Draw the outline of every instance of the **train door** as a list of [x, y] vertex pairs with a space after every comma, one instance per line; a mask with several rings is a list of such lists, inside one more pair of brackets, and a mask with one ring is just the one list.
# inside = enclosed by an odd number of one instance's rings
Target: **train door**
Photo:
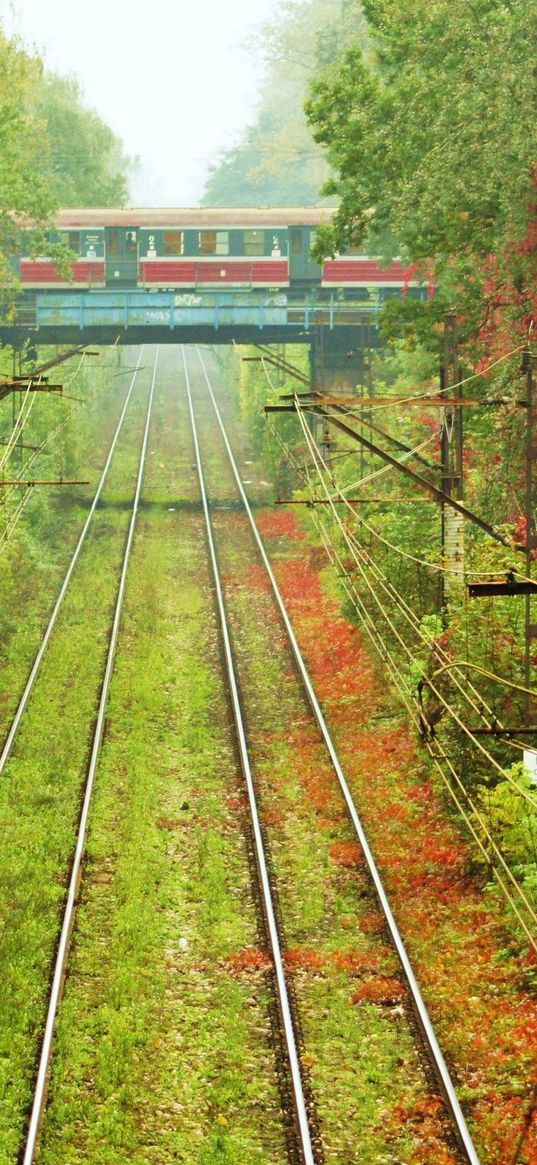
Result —
[[304, 227], [291, 227], [289, 231], [289, 253], [290, 275], [291, 281], [306, 282], [319, 279], [319, 265], [310, 257], [311, 237], [311, 229]]
[[139, 244], [137, 228], [109, 227], [106, 231], [106, 282], [109, 287], [116, 286], [123, 287], [136, 286], [138, 281], [139, 257]]

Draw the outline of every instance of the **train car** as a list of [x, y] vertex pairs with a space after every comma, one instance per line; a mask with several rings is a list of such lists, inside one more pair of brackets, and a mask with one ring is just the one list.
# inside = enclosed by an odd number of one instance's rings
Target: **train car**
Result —
[[24, 253], [19, 260], [17, 273], [24, 287], [42, 288], [76, 287], [74, 288], [106, 287], [106, 254], [105, 231], [102, 226], [90, 226], [82, 229], [61, 228], [52, 236], [51, 241], [60, 242], [68, 246], [75, 256], [72, 266], [70, 282], [65, 279], [50, 256], [34, 256]]
[[327, 260], [320, 266], [311, 256], [312, 239], [318, 225], [330, 223], [333, 212], [330, 208], [221, 208], [171, 209], [66, 209], [58, 212], [51, 240], [65, 243], [75, 254], [70, 281], [66, 279], [49, 256], [21, 255], [17, 269], [23, 288], [124, 289], [132, 288], [195, 291], [255, 289], [300, 295], [314, 291], [321, 297], [337, 288], [353, 298], [368, 299], [372, 293], [387, 295], [418, 288], [414, 270], [395, 260], [387, 269], [367, 254], [351, 252]]

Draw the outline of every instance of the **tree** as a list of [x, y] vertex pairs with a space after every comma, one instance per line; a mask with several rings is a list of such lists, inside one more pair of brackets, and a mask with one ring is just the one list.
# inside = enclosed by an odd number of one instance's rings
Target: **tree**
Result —
[[31, 220], [38, 223], [45, 222], [54, 211], [57, 201], [43, 170], [43, 144], [45, 133], [45, 123], [38, 115], [33, 102], [35, 91], [42, 82], [42, 64], [38, 57], [28, 54], [17, 41], [6, 38], [0, 28], [0, 282], [4, 283], [10, 276], [9, 255], [15, 246], [19, 231], [17, 220]]
[[[0, 283], [9, 302], [15, 284], [11, 264], [11, 255], [20, 249], [21, 230], [32, 226], [35, 248], [40, 245], [44, 233], [60, 205], [118, 205], [126, 200], [128, 163], [119, 141], [98, 115], [84, 106], [76, 81], [46, 72], [39, 56], [27, 50], [17, 38], [8, 38], [0, 27]], [[65, 248], [58, 248], [57, 257], [68, 265], [69, 256]]]
[[324, 189], [339, 200], [333, 227], [319, 236], [318, 251], [326, 253], [366, 238], [388, 254], [398, 248], [413, 261], [432, 264], [447, 303], [461, 305], [468, 320], [468, 331], [476, 335], [500, 287], [512, 307], [519, 308], [508, 288], [527, 301], [535, 285], [535, 252], [525, 244], [534, 212], [534, 181], [537, 152], [535, 37], [537, 33], [537, 4], [529, 0], [363, 0], [372, 40], [366, 50], [355, 45], [312, 86], [306, 110], [315, 140], [324, 147], [335, 176]]
[[121, 143], [97, 114], [83, 105], [77, 80], [45, 72], [35, 94], [35, 114], [44, 122], [48, 146], [46, 161], [49, 188], [61, 206], [122, 206], [128, 195], [126, 175], [130, 164], [123, 151]]
[[265, 72], [258, 103], [257, 116], [237, 146], [225, 152], [208, 179], [203, 200], [206, 205], [317, 205], [320, 200], [320, 188], [328, 177], [329, 169], [321, 149], [316, 148], [306, 121], [303, 106], [311, 79], [318, 69], [326, 66], [340, 50], [341, 45], [364, 33], [364, 23], [356, 21], [356, 6], [353, 0], [342, 0], [334, 5], [333, 0], [304, 0], [300, 3], [283, 4], [278, 23], [266, 26], [263, 42]]

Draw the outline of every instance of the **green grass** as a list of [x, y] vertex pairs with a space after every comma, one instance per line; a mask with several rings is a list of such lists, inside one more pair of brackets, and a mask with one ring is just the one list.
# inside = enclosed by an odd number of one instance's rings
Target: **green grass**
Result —
[[256, 922], [241, 826], [225, 801], [237, 793], [233, 746], [227, 725], [200, 516], [179, 506], [193, 487], [188, 443], [177, 449], [178, 435], [185, 426], [184, 412], [179, 418], [173, 398], [161, 390], [150, 446], [154, 450], [146, 492], [150, 501], [168, 496], [170, 507], [146, 507], [137, 532], [103, 753], [91, 822], [86, 871], [67, 988], [60, 1016], [57, 1049], [41, 1157], [43, 1165], [123, 1165], [126, 1159], [140, 1165], [280, 1162], [285, 1158], [263, 972], [231, 973], [226, 957], [256, 943]]
[[[352, 952], [377, 957], [382, 975], [397, 976], [397, 964], [382, 935], [361, 932], [361, 920], [377, 912], [376, 902], [361, 871], [337, 867], [329, 852], [334, 842], [346, 843], [353, 839], [335, 777], [321, 745], [308, 747], [305, 759], [288, 740], [293, 726], [299, 726], [310, 746], [316, 732], [304, 726], [308, 710], [290, 660], [285, 637], [272, 616], [272, 598], [254, 585], [249, 585], [244, 562], [255, 562], [247, 526], [233, 514], [217, 511], [215, 517], [220, 564], [226, 583], [226, 601], [231, 621], [256, 779], [268, 835], [286, 941], [291, 956], [300, 960], [293, 977], [305, 1043], [305, 1052], [328, 1165], [347, 1165], [358, 1158], [372, 1165], [410, 1165], [416, 1158], [417, 1141], [404, 1114], [430, 1101], [431, 1093], [423, 1072], [414, 1033], [401, 1006], [352, 1002], [354, 992], [368, 978], [339, 969], [336, 957]], [[208, 481], [213, 493], [221, 492], [220, 480], [228, 481], [225, 454], [206, 439], [203, 446], [210, 463]], [[327, 794], [326, 806], [316, 804], [305, 778], [308, 764], [313, 782], [323, 778]], [[247, 473], [254, 481], [263, 474], [258, 466]], [[317, 959], [317, 964], [300, 966], [301, 957]]]
[[[31, 533], [27, 532], [24, 518], [18, 528], [15, 542], [0, 552], [0, 735], [7, 731], [41, 640], [47, 622], [96, 489], [121, 410], [130, 376], [121, 376], [102, 389], [98, 400], [76, 416], [72, 423], [77, 429], [77, 464], [72, 471], [73, 477], [90, 478], [91, 486], [60, 490], [52, 496], [41, 493], [37, 501], [40, 519], [36, 526], [35, 501], [31, 500], [28, 508]], [[118, 454], [112, 465], [107, 485], [106, 502], [109, 506], [120, 503], [130, 496], [130, 485], [137, 463], [137, 438], [143, 405], [135, 391], [124, 424]], [[143, 390], [144, 373], [140, 373], [139, 386]], [[101, 537], [97, 529], [94, 538]]]
[[[76, 828], [93, 722], [98, 701], [108, 635], [129, 513], [112, 505], [99, 514], [68, 594], [9, 762], [0, 782], [0, 965], [2, 969], [2, 989], [0, 993], [0, 1163], [15, 1161], [29, 1101], [36, 1053], [45, 1013], [49, 977]], [[134, 405], [129, 446], [119, 453], [107, 498], [110, 503], [127, 493], [137, 452], [132, 444], [135, 433], [139, 442], [143, 400]]]
[[[243, 794], [227, 712], [201, 513], [191, 506], [197, 494], [184, 398], [178, 400], [178, 353], [163, 351], [144, 496], [135, 542], [91, 821], [81, 894], [60, 1018], [39, 1165], [282, 1165], [286, 1158], [269, 1016], [269, 984], [264, 969], [242, 968], [241, 957], [260, 948], [244, 833]], [[245, 585], [240, 565], [245, 531], [234, 515], [220, 512], [217, 523], [255, 762], [288, 947], [319, 955], [320, 967], [297, 967], [293, 977], [304, 1032], [306, 1057], [329, 1165], [348, 1165], [358, 1158], [372, 1165], [412, 1165], [415, 1146], [409, 1123], [397, 1116], [429, 1096], [403, 1009], [350, 1001], [361, 980], [340, 968], [334, 956], [356, 951], [377, 956], [384, 974], [394, 975], [394, 964], [381, 936], [360, 931], [360, 922], [375, 909], [360, 871], [336, 866], [329, 847], [352, 838], [337, 795], [331, 791], [325, 809], [317, 805], [291, 746], [290, 731], [304, 722], [304, 704], [267, 596]], [[128, 518], [124, 505], [132, 462], [114, 477], [32, 702], [27, 727], [0, 790], [0, 824], [8, 831], [0, 862], [6, 990], [2, 994], [0, 1067], [3, 1131], [0, 1165], [15, 1165], [45, 1002], [45, 992], [88, 747], [88, 728], [95, 708], [120, 549]], [[305, 730], [310, 776], [334, 784], [322, 753]], [[222, 460], [216, 441], [211, 449], [211, 470], [222, 480]], [[61, 733], [50, 730], [61, 714]]]

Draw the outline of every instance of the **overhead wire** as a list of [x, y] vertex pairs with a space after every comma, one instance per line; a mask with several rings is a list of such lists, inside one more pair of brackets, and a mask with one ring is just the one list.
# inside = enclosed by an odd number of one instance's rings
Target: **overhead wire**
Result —
[[[446, 763], [461, 793], [468, 803], [486, 840], [505, 874], [532, 920], [537, 924], [537, 915], [524, 890], [517, 881], [482, 816], [465, 787], [450, 759], [436, 738], [434, 748], [430, 740], [423, 741], [448, 791], [480, 851], [490, 867], [500, 889], [513, 911], [533, 948], [537, 951], [537, 942], [501, 873], [491, 861], [491, 856], [442, 767], [440, 759]], [[388, 667], [395, 685], [416, 728], [420, 729], [420, 710], [415, 696], [404, 681], [399, 669], [384, 640], [379, 640], [379, 631], [353, 583], [349, 581], [346, 567], [336, 549], [327, 537], [324, 524], [313, 507], [312, 518], [331, 561], [336, 561], [345, 591], [356, 609], [372, 643]], [[313, 492], [313, 488], [307, 464], [301, 469], [296, 458], [280, 439], [275, 426], [270, 424], [271, 430]], [[516, 783], [512, 781], [519, 796], [522, 791]], [[441, 749], [440, 757], [434, 749]]]
[[[484, 377], [494, 368], [499, 364], [519, 353], [527, 348], [527, 342], [517, 346], [492, 362], [485, 368], [477, 373], [473, 373], [468, 376], [461, 379], [455, 383], [449, 385], [449, 393], [469, 383]], [[377, 405], [373, 404], [367, 406], [368, 411], [377, 411], [396, 406], [409, 403], [416, 400], [426, 402], [428, 397], [435, 405], [441, 393], [433, 394], [430, 390], [424, 393], [412, 394], [405, 398], [397, 398], [396, 400], [387, 402], [380, 402]]]
[[277, 391], [271, 379], [266, 363], [265, 357], [261, 354], [261, 361], [264, 372], [272, 391]]
[[473, 577], [496, 577], [500, 572], [488, 572], [477, 570], [468, 570], [464, 568], [451, 567], [424, 559], [396, 545], [384, 536], [364, 518], [362, 514], [357, 512], [352, 503], [345, 499], [346, 503], [352, 511], [355, 518], [378, 540], [401, 557], [413, 562], [435, 572], [445, 575], [452, 575], [461, 579]]
[[[368, 483], [389, 472], [394, 470], [396, 466], [386, 465], [381, 468], [357, 480], [350, 485], [346, 485], [338, 491], [338, 495], [344, 495], [349, 492]], [[403, 464], [417, 453], [419, 453], [437, 438], [434, 434], [404, 454], [398, 460], [398, 464]]]
[[[350, 485], [336, 488], [331, 500], [347, 505], [357, 520], [368, 529], [371, 534], [390, 549], [404, 558], [428, 569], [441, 574], [467, 578], [472, 577], [481, 578], [498, 576], [500, 569], [494, 571], [470, 570], [451, 567], [424, 559], [403, 549], [387, 539], [364, 519], [363, 515], [359, 514], [345, 495], [355, 489], [361, 487], [375, 479], [392, 471], [396, 466], [387, 465], [362, 478], [358, 479]], [[434, 435], [418, 445], [398, 459], [398, 463], [402, 464], [436, 439]], [[525, 579], [525, 575], [519, 572], [509, 564], [504, 568], [521, 579]], [[274, 391], [274, 386], [266, 369], [264, 369], [270, 386]]]
[[[402, 607], [407, 618], [414, 626], [415, 630], [426, 646], [430, 646], [430, 641], [424, 634], [418, 617], [406, 601], [396, 590], [393, 584], [386, 579], [376, 564], [371, 560], [370, 565], [382, 582], [383, 587], [388, 588], [390, 594]], [[357, 552], [363, 555], [365, 551], [357, 538], [341, 521], [340, 517], [329, 498], [327, 488], [321, 473], [317, 467], [319, 478], [324, 488], [330, 506], [334, 511], [334, 515], [344, 531], [345, 540], [353, 546]], [[327, 472], [327, 467], [320, 451], [313, 440], [299, 412], [299, 417], [314, 463], [318, 460]], [[474, 689], [474, 693], [481, 703], [484, 703], [482, 695]], [[448, 661], [447, 653], [440, 648], [439, 653]], [[350, 503], [345, 501], [354, 518], [355, 514]], [[488, 711], [490, 715], [495, 716], [490, 707]], [[353, 548], [349, 544], [349, 549]]]
[[[396, 589], [393, 583], [385, 577], [383, 573], [374, 561], [370, 560], [369, 565], [388, 594], [397, 602], [425, 645], [430, 646], [430, 641], [423, 633], [419, 618], [403, 597]], [[463, 695], [467, 696], [466, 688], [469, 686], [478, 704], [471, 700], [472, 705], [475, 711], [482, 715], [479, 703], [486, 711], [488, 716], [497, 724], [498, 718], [481, 693], [467, 678], [464, 685], [453, 675], [456, 684]], [[326, 472], [330, 472], [319, 449], [315, 444], [299, 411], [299, 418], [314, 461], [317, 457]], [[365, 554], [364, 548], [352, 531], [342, 524], [346, 541], [351, 542], [358, 553]], [[438, 644], [436, 650], [438, 654], [443, 657], [446, 663], [450, 663], [448, 655]], [[345, 503], [355, 518], [361, 519], [347, 499]], [[327, 488], [321, 473], [318, 473], [326, 494], [326, 500], [329, 500]], [[515, 742], [510, 740], [511, 747], [521, 747]], [[493, 727], [485, 719], [487, 727]], [[335, 510], [337, 521], [341, 520]], [[298, 398], [294, 397], [297, 405]]]
[[[339, 567], [339, 575], [344, 588], [377, 652], [388, 667], [394, 683], [417, 729], [420, 725], [419, 709], [401, 674], [400, 670], [384, 640], [380, 639], [378, 629], [354, 585], [348, 578], [344, 563], [326, 532], [323, 521], [314, 513], [313, 520], [330, 560]], [[426, 747], [440, 773], [446, 787], [492, 872], [504, 896], [513, 910], [531, 945], [537, 952], [537, 939], [530, 929], [503, 877], [492, 863], [490, 854], [443, 771], [430, 741], [424, 740]], [[515, 878], [495, 840], [456, 771], [450, 759], [442, 748], [441, 758], [447, 763], [458, 786], [478, 821], [485, 838], [529, 915], [537, 927], [537, 914], [523, 888]], [[436, 747], [442, 747], [436, 741]]]
[[[424, 634], [418, 618], [403, 598], [397, 591], [392, 582], [387, 580], [375, 563], [366, 556], [363, 548], [360, 544], [343, 525], [336, 513], [336, 520], [339, 524], [351, 553], [353, 549], [361, 556], [360, 561], [353, 555], [355, 562], [360, 568], [367, 586], [371, 587], [365, 570], [364, 574], [364, 565], [372, 570], [388, 598], [394, 600], [425, 646], [432, 648], [429, 638]], [[486, 723], [487, 727], [491, 727], [485, 718], [482, 710], [468, 693], [465, 686], [460, 682], [457, 676], [452, 677], [461, 693]], [[471, 685], [474, 694], [497, 725], [498, 719], [476, 688]], [[426, 679], [427, 685], [445, 705], [447, 710], [454, 714], [453, 710], [429, 679]], [[391, 623], [392, 629], [415, 664], [416, 662], [408, 646], [393, 623]], [[436, 644], [436, 654], [442, 654], [447, 659], [447, 654]], [[380, 603], [378, 593], [371, 588], [373, 596], [378, 604]], [[461, 720], [460, 725], [465, 731], [469, 731], [467, 726]], [[385, 618], [389, 620], [386, 609], [382, 607]], [[483, 747], [477, 742], [478, 747]]]
[[[282, 440], [276, 428], [271, 421], [267, 418], [267, 423], [271, 432], [287, 456], [293, 466], [303, 479], [306, 485], [310, 485], [311, 490], [311, 483], [306, 462], [304, 462], [304, 468], [301, 467], [297, 459]], [[526, 751], [526, 746], [512, 739], [509, 742], [512, 747], [524, 752]], [[484, 672], [490, 679], [509, 684], [509, 681], [503, 681], [503, 678], [494, 673]], [[445, 665], [443, 670], [449, 669], [453, 666], [453, 662], [451, 661]], [[498, 720], [491, 708], [490, 713], [493, 720], [498, 724]], [[537, 693], [531, 691], [517, 686], [522, 691], [528, 691], [529, 694], [536, 696]], [[463, 666], [459, 661], [454, 661], [456, 666]], [[311, 510], [315, 511], [313, 505]]]
[[[369, 590], [383, 617], [412, 663], [416, 666], [420, 665], [381, 601], [377, 592], [370, 582], [363, 561], [364, 551], [358, 546], [358, 551], [353, 545], [348, 532], [333, 503], [329, 503], [335, 520], [341, 531], [365, 584]], [[459, 727], [492, 767], [505, 779], [513, 785], [532, 807], [537, 808], [537, 800], [519, 787], [517, 783], [511, 775], [482, 744], [430, 678], [426, 678], [427, 685]], [[424, 644], [430, 649], [431, 643], [419, 625], [419, 621], [392, 583], [388, 583], [374, 562], [370, 561], [366, 564], [372, 569], [378, 582], [389, 598], [396, 601], [404, 617], [411, 623]], [[480, 716], [485, 719], [483, 712], [478, 706], [457, 677], [452, 676], [462, 695]], [[329, 492], [323, 477], [317, 466], [317, 472], [328, 499]], [[481, 694], [474, 687], [473, 691], [483, 706], [487, 706]], [[312, 439], [301, 417], [307, 439], [312, 445]], [[321, 462], [325, 464], [318, 448], [317, 454]], [[488, 713], [499, 723], [490, 708]]]
[[31, 379], [26, 390], [25, 390], [17, 418], [13, 427], [4, 452], [0, 459], [0, 470], [4, 469], [18, 440], [22, 433], [28, 420], [36, 400], [36, 393], [32, 393], [32, 383]]
[[485, 677], [490, 679], [512, 689], [528, 695], [537, 699], [537, 691], [515, 683], [488, 670], [477, 664], [463, 660], [456, 660], [445, 665], [433, 673], [434, 677], [454, 667], [475, 670]]
[[[322, 519], [314, 511], [313, 520], [330, 561], [338, 566], [338, 572], [344, 588], [377, 652], [388, 667], [394, 683], [417, 729], [421, 726], [419, 707], [402, 676], [400, 670], [385, 641], [379, 637], [378, 629], [353, 583], [349, 579], [345, 565], [327, 533]], [[431, 742], [425, 739], [426, 746], [452, 798], [498, 883], [501, 891], [513, 910], [529, 941], [537, 953], [537, 939], [530, 929], [502, 876], [491, 861], [490, 855], [440, 765], [438, 755], [434, 752]], [[448, 765], [457, 784], [475, 816], [484, 835], [507, 877], [531, 918], [537, 926], [537, 914], [521, 885], [517, 881], [482, 816], [462, 782], [450, 759], [442, 748], [441, 757]], [[435, 747], [443, 748], [437, 741]]]
[[[25, 507], [33, 492], [33, 486], [26, 486], [22, 498], [19, 494], [20, 486], [13, 484], [6, 488], [0, 500], [4, 508], [14, 495], [20, 496], [16, 505], [6, 519], [6, 523], [0, 535], [0, 554], [11, 539]], [[45, 450], [47, 445], [60, 433], [79, 409], [87, 404], [90, 398], [86, 400], [77, 400], [69, 411], [55, 427], [47, 433], [41, 442], [26, 459], [23, 467], [14, 475], [18, 480], [23, 481], [32, 467]], [[86, 353], [84, 352], [73, 375], [68, 382], [68, 387], [72, 384], [78, 375], [82, 367]], [[5, 457], [0, 463], [0, 468], [5, 464]], [[29, 418], [29, 413], [26, 419], [26, 424]], [[0, 479], [0, 488], [2, 484]]]
[[[385, 539], [358, 514], [348, 499], [342, 499], [345, 503], [355, 518], [363, 524], [370, 532], [391, 549], [414, 562], [435, 569], [435, 565], [408, 553]], [[484, 699], [483, 695], [470, 683], [473, 693], [495, 725], [499, 720], [493, 710]], [[390, 590], [394, 592], [398, 602], [404, 604], [408, 616], [414, 621], [415, 628], [420, 634], [419, 620], [413, 611], [390, 583]], [[299, 419], [311, 451], [313, 447], [313, 442], [309, 431], [303, 422], [302, 413], [298, 403], [298, 397], [295, 396], [295, 405]], [[363, 553], [363, 548], [353, 534], [345, 527], [345, 537], [351, 539], [355, 547], [359, 552]], [[447, 666], [451, 669], [457, 666], [457, 662], [450, 661], [446, 653], [439, 652], [444, 656]], [[523, 751], [525, 746], [513, 740], [509, 740], [510, 746]], [[485, 572], [464, 572], [465, 576], [474, 575], [484, 577]], [[333, 502], [338, 500], [338, 493], [329, 495], [326, 500]], [[471, 703], [475, 711], [482, 716], [482, 711], [472, 699]], [[489, 678], [502, 682], [502, 677], [497, 676], [493, 673], [488, 673]], [[458, 682], [459, 691], [466, 697], [465, 686]], [[324, 469], [328, 468], [318, 449], [318, 454]], [[426, 645], [431, 646], [429, 640], [421, 634], [422, 639]], [[272, 426], [272, 432], [279, 438], [276, 427]], [[461, 577], [462, 571], [453, 571], [457, 576]], [[537, 697], [537, 693], [531, 691], [529, 694]], [[494, 726], [485, 721], [489, 729]]]

